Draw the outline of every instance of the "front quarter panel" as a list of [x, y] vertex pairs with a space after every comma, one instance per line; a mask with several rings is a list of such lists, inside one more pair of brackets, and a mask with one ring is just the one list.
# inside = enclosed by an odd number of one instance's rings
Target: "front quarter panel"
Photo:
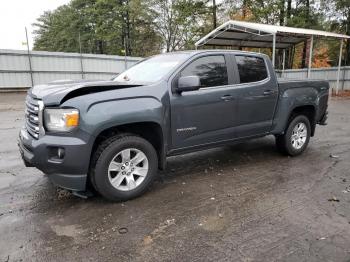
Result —
[[162, 128], [165, 124], [165, 116], [167, 111], [165, 106], [163, 106], [164, 94], [166, 94], [164, 86], [159, 85], [157, 86], [137, 87], [91, 94], [73, 98], [65, 102], [62, 106], [70, 107], [70, 106], [78, 108], [80, 112], [80, 121], [79, 128], [95, 137], [103, 131], [112, 127], [139, 122], [153, 122], [159, 124]]
[[85, 127], [90, 131], [92, 135], [96, 136], [102, 131], [111, 127], [127, 124], [141, 122], [154, 122], [162, 125], [162, 122], [164, 114], [161, 102], [151, 97], [137, 97], [128, 99], [118, 100], [102, 101], [91, 106], [86, 113], [84, 120]]

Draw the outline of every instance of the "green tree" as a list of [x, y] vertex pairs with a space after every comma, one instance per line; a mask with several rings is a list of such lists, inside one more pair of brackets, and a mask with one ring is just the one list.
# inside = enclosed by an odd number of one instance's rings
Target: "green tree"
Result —
[[188, 48], [192, 48], [195, 40], [204, 34], [211, 26], [206, 26], [213, 20], [208, 18], [213, 14], [206, 4], [209, 1], [173, 0], [150, 0], [150, 8], [153, 12], [154, 22], [155, 26], [161, 37], [163, 46], [166, 52]]
[[201, 36], [209, 31], [212, 26], [213, 7], [208, 6], [209, 0], [125, 0], [72, 0], [69, 4], [62, 6], [51, 12], [45, 12], [35, 23], [35, 37], [34, 50], [41, 50], [75, 52], [79, 51], [79, 36], [80, 36], [82, 52], [108, 54], [123, 54], [137, 56], [146, 56], [164, 51], [170, 51], [193, 47], [194, 42]]
[[51, 12], [46, 12], [40, 16], [35, 24], [35, 37], [34, 50], [60, 51], [71, 52], [78, 52], [80, 48], [79, 43], [79, 34], [80, 36], [82, 52], [106, 54], [112, 54], [140, 56], [147, 56], [151, 54], [158, 53], [161, 49], [159, 34], [154, 29], [153, 19], [148, 11], [147, 0], [72, 0], [69, 4], [62, 6]]
[[34, 32], [36, 36], [34, 46], [34, 50], [61, 51], [66, 51], [70, 52], [77, 51], [78, 40], [74, 34], [71, 29], [74, 25], [68, 22], [72, 20], [73, 14], [73, 10], [69, 6], [65, 5], [60, 7], [54, 12], [44, 12], [44, 14], [37, 19], [37, 23], [33, 24], [38, 28]]
[[[329, 30], [335, 31], [340, 33], [345, 34], [350, 36], [350, 0], [321, 0], [324, 14], [328, 19], [328, 23], [327, 23]], [[338, 61], [339, 49], [339, 43], [329, 43], [331, 53], [330, 53], [332, 65], [337, 65]], [[350, 40], [347, 40], [345, 44], [345, 54], [344, 58], [343, 65], [350, 65]]]

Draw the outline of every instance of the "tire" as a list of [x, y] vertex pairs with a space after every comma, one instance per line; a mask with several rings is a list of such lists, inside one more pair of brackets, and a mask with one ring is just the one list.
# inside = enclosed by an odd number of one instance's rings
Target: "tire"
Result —
[[[128, 200], [135, 198], [143, 194], [149, 188], [157, 174], [158, 164], [158, 159], [157, 154], [153, 146], [146, 140], [138, 136], [132, 135], [116, 135], [104, 141], [99, 145], [92, 158], [92, 166], [90, 176], [91, 182], [94, 187], [102, 196], [111, 201]], [[129, 151], [129, 161], [126, 159]], [[137, 164], [142, 158], [143, 160]]]
[[[311, 127], [309, 119], [303, 115], [297, 115], [292, 117], [284, 134], [282, 135], [276, 136], [276, 145], [278, 150], [282, 153], [291, 156], [295, 156], [299, 155], [304, 152], [308, 145], [310, 139], [311, 131]], [[295, 133], [293, 135], [293, 130]], [[296, 133], [295, 131], [300, 131]]]

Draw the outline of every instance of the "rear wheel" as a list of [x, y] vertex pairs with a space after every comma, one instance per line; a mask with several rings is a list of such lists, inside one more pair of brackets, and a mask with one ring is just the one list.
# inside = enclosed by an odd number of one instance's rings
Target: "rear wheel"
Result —
[[151, 184], [157, 173], [158, 160], [156, 151], [148, 141], [140, 137], [131, 135], [123, 136], [119, 135], [106, 140], [100, 145], [95, 153], [94, 158], [95, 165], [92, 169], [91, 177], [93, 185], [100, 194], [106, 198], [113, 201], [120, 200], [128, 200], [136, 197], [144, 193]]
[[311, 128], [309, 119], [303, 115], [298, 115], [291, 119], [285, 132], [283, 135], [276, 136], [276, 145], [279, 150], [283, 153], [291, 156], [295, 156], [300, 154], [304, 152], [308, 145], [311, 133]]

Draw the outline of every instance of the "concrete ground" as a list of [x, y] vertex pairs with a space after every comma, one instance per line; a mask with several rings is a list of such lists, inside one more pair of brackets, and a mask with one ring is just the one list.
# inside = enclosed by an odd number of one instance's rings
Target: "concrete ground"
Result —
[[234, 146], [229, 146], [170, 158], [168, 167], [148, 193], [137, 199], [123, 203], [110, 203], [99, 197], [93, 197], [86, 200], [78, 198], [64, 191], [56, 189], [42, 173], [34, 168], [25, 168], [20, 158], [16, 144], [18, 131], [23, 123], [23, 105], [24, 95], [0, 95], [0, 261], [186, 261], [350, 261], [350, 253], [350, 100], [331, 100], [329, 126], [317, 128], [316, 135], [311, 141], [308, 149], [302, 156], [293, 158], [282, 156], [276, 152], [273, 138], [269, 137]]

